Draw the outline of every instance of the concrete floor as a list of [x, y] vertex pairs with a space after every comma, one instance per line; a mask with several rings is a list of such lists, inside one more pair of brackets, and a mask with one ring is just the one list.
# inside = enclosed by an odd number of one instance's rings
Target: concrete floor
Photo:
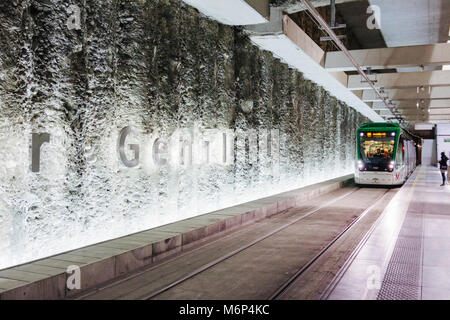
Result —
[[419, 168], [395, 197], [389, 205], [373, 232], [342, 276], [340, 280], [330, 295], [328, 299], [407, 299], [411, 300], [420, 299], [450, 299], [450, 186], [440, 187], [441, 177], [438, 169], [430, 166]]
[[[180, 255], [122, 281], [119, 281], [83, 296], [84, 299], [140, 299], [182, 278], [197, 269], [299, 217], [319, 207], [332, 200], [354, 191], [346, 197], [318, 211], [295, 224], [189, 279], [154, 297], [158, 299], [267, 299], [294, 274], [375, 201], [388, 190], [380, 188], [370, 188], [358, 189], [354, 187], [347, 187], [306, 202], [301, 206], [243, 228], [227, 236]], [[345, 244], [345, 250], [340, 252], [338, 257], [334, 256], [331, 265], [334, 271], [325, 270], [329, 275], [326, 282], [317, 282], [315, 286], [307, 287], [308, 292], [295, 292], [288, 297], [292, 299], [298, 297], [317, 298], [318, 286], [326, 286], [345, 261], [361, 238], [355, 237]], [[383, 208], [379, 208], [373, 212], [380, 214]]]

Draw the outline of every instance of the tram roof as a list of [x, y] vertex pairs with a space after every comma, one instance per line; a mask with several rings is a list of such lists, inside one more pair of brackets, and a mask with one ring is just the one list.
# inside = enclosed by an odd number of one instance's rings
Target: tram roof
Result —
[[402, 128], [396, 123], [381, 122], [377, 122], [375, 123], [365, 123], [361, 125], [359, 129], [370, 130], [399, 130]]

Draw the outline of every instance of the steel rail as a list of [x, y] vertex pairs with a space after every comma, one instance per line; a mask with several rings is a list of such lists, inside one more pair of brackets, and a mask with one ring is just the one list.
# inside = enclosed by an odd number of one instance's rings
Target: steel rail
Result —
[[351, 191], [316, 208], [306, 213], [300, 217], [290, 222], [285, 224], [247, 244], [217, 259], [202, 266], [188, 274], [173, 282], [149, 294], [143, 296], [138, 300], [148, 300], [178, 285], [183, 282], [192, 278], [197, 275], [218, 264], [253, 246], [259, 243], [277, 233], [285, 229], [306, 218], [320, 210], [326, 207], [347, 197], [352, 194], [361, 189], [362, 188], [356, 188], [355, 190]]
[[313, 266], [315, 262], [321, 258], [330, 248], [334, 244], [340, 239], [349, 231], [359, 222], [383, 199], [388, 194], [391, 189], [387, 189], [381, 196], [376, 199], [374, 203], [366, 209], [341, 232], [334, 238], [317, 254], [278, 289], [275, 293], [270, 296], [269, 300], [275, 300], [281, 296], [290, 289], [301, 276]]
[[[371, 227], [366, 233], [352, 252], [349, 256], [344, 264], [328, 285], [326, 289], [322, 293], [319, 298], [321, 300], [327, 300], [333, 292], [336, 287], [355, 259], [377, 227], [382, 223], [383, 219], [385, 219], [387, 212], [383, 212], [377, 219]], [[420, 174], [423, 167], [421, 167], [413, 183], [413, 187], [417, 179]]]
[[[86, 292], [80, 293], [72, 298], [77, 300], [86, 298], [96, 294], [104, 290], [114, 286], [125, 282], [135, 278], [162, 266], [170, 263], [179, 258], [192, 253], [208, 246], [212, 245], [218, 241], [218, 240], [230, 237], [235, 233], [233, 232], [226, 234], [223, 238], [216, 239], [192, 250], [189, 250], [178, 255], [168, 260], [163, 261], [154, 265], [144, 267], [140, 270], [132, 274], [104, 283], [100, 286], [93, 288]], [[359, 190], [360, 188], [356, 189], [328, 202], [321, 206], [310, 210], [297, 219], [298, 220], [305, 218], [315, 212]]]
[[[188, 280], [218, 264], [257, 244], [270, 237], [278, 233], [300, 221], [310, 216], [318, 211], [338, 202], [362, 189], [357, 187], [356, 189], [346, 193], [328, 202], [305, 213], [301, 216], [289, 222], [245, 245], [204, 265], [161, 288], [140, 297], [139, 300], [148, 300], [163, 293]], [[379, 197], [375, 201], [372, 205], [367, 208], [342, 231], [334, 238], [317, 254], [304, 265], [272, 295], [268, 298], [271, 300], [278, 298], [284, 293], [321, 257], [330, 249], [330, 247], [350, 230], [380, 202], [386, 196], [390, 189], [388, 189]], [[138, 273], [120, 280], [118, 283], [126, 281], [160, 266], [156, 265], [155, 267], [144, 270]], [[78, 297], [80, 298], [89, 296], [103, 290], [102, 289], [87, 293]], [[113, 282], [105, 287], [115, 286], [116, 282]], [[172, 260], [170, 260], [162, 264], [166, 264]]]

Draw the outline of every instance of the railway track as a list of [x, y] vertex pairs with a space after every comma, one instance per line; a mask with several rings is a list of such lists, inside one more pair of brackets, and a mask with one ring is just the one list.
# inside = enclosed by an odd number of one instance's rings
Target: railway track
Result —
[[[185, 282], [198, 276], [207, 270], [235, 256], [276, 235], [281, 233], [288, 228], [297, 224], [309, 217], [320, 211], [338, 204], [342, 201], [361, 190], [363, 188], [355, 188], [350, 191], [331, 200], [323, 204], [309, 210], [293, 220], [283, 224], [259, 237], [219, 257], [200, 266], [194, 270], [159, 288], [138, 296], [138, 300], [147, 300], [155, 298], [170, 290], [175, 288]], [[346, 234], [377, 205], [384, 200], [390, 189], [387, 189], [379, 196], [361, 213], [353, 220], [307, 262], [301, 265], [297, 271], [273, 293], [266, 299], [278, 299], [291, 289], [290, 288], [310, 270], [318, 260], [328, 252], [333, 245]], [[173, 259], [169, 259], [163, 263], [126, 277], [109, 285], [112, 286], [129, 281], [139, 276], [152, 271], [152, 269], [161, 267], [161, 265], [170, 263]], [[191, 254], [197, 250], [207, 246], [213, 245], [216, 240], [182, 254], [181, 255]], [[93, 293], [87, 293], [77, 298], [84, 298], [88, 297]], [[105, 288], [101, 288], [94, 292], [99, 292]], [[173, 258], [174, 259], [180, 258], [180, 255]], [[225, 237], [234, 235], [230, 234]]]
[[[325, 247], [306, 264], [300, 269], [284, 284], [268, 299], [273, 300], [278, 298], [288, 291], [290, 287], [294, 285], [296, 281], [308, 271], [333, 245], [346, 234], [359, 222], [377, 205], [382, 201], [390, 190], [389, 188], [385, 193], [378, 197], [374, 203], [359, 215], [357, 219], [354, 220]], [[326, 299], [326, 296], [323, 295], [319, 298]], [[368, 233], [372, 230], [371, 228]]]

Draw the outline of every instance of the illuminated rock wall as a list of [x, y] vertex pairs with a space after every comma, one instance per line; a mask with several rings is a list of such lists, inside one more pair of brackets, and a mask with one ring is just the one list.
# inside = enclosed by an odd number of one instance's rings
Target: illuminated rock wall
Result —
[[[266, 52], [258, 51], [240, 31], [203, 18], [194, 10], [175, 1], [151, 0], [146, 1], [12, 0], [0, 2], [0, 268], [6, 267], [236, 204], [347, 174], [353, 172], [354, 133], [358, 125], [367, 119], [341, 103]], [[153, 147], [157, 138], [168, 142], [176, 129], [185, 129], [184, 136], [202, 138], [194, 143], [194, 163], [181, 165], [176, 157], [179, 153], [178, 139], [168, 147], [169, 154], [175, 157], [162, 165], [155, 164]], [[206, 128], [237, 135], [238, 139], [228, 138], [228, 146], [231, 150], [226, 163], [201, 163]], [[125, 126], [133, 126], [136, 130], [126, 140], [126, 157], [133, 158], [129, 145], [136, 144], [140, 147], [139, 166], [128, 169], [120, 160], [117, 149], [119, 133]], [[42, 145], [39, 173], [31, 172], [31, 133], [50, 133], [50, 142]], [[240, 132], [256, 137], [256, 147], [239, 138]], [[210, 157], [220, 158], [221, 147], [210, 147]], [[77, 7], [81, 10], [79, 29], [73, 17]], [[265, 143], [267, 130], [272, 130], [270, 148]]]

